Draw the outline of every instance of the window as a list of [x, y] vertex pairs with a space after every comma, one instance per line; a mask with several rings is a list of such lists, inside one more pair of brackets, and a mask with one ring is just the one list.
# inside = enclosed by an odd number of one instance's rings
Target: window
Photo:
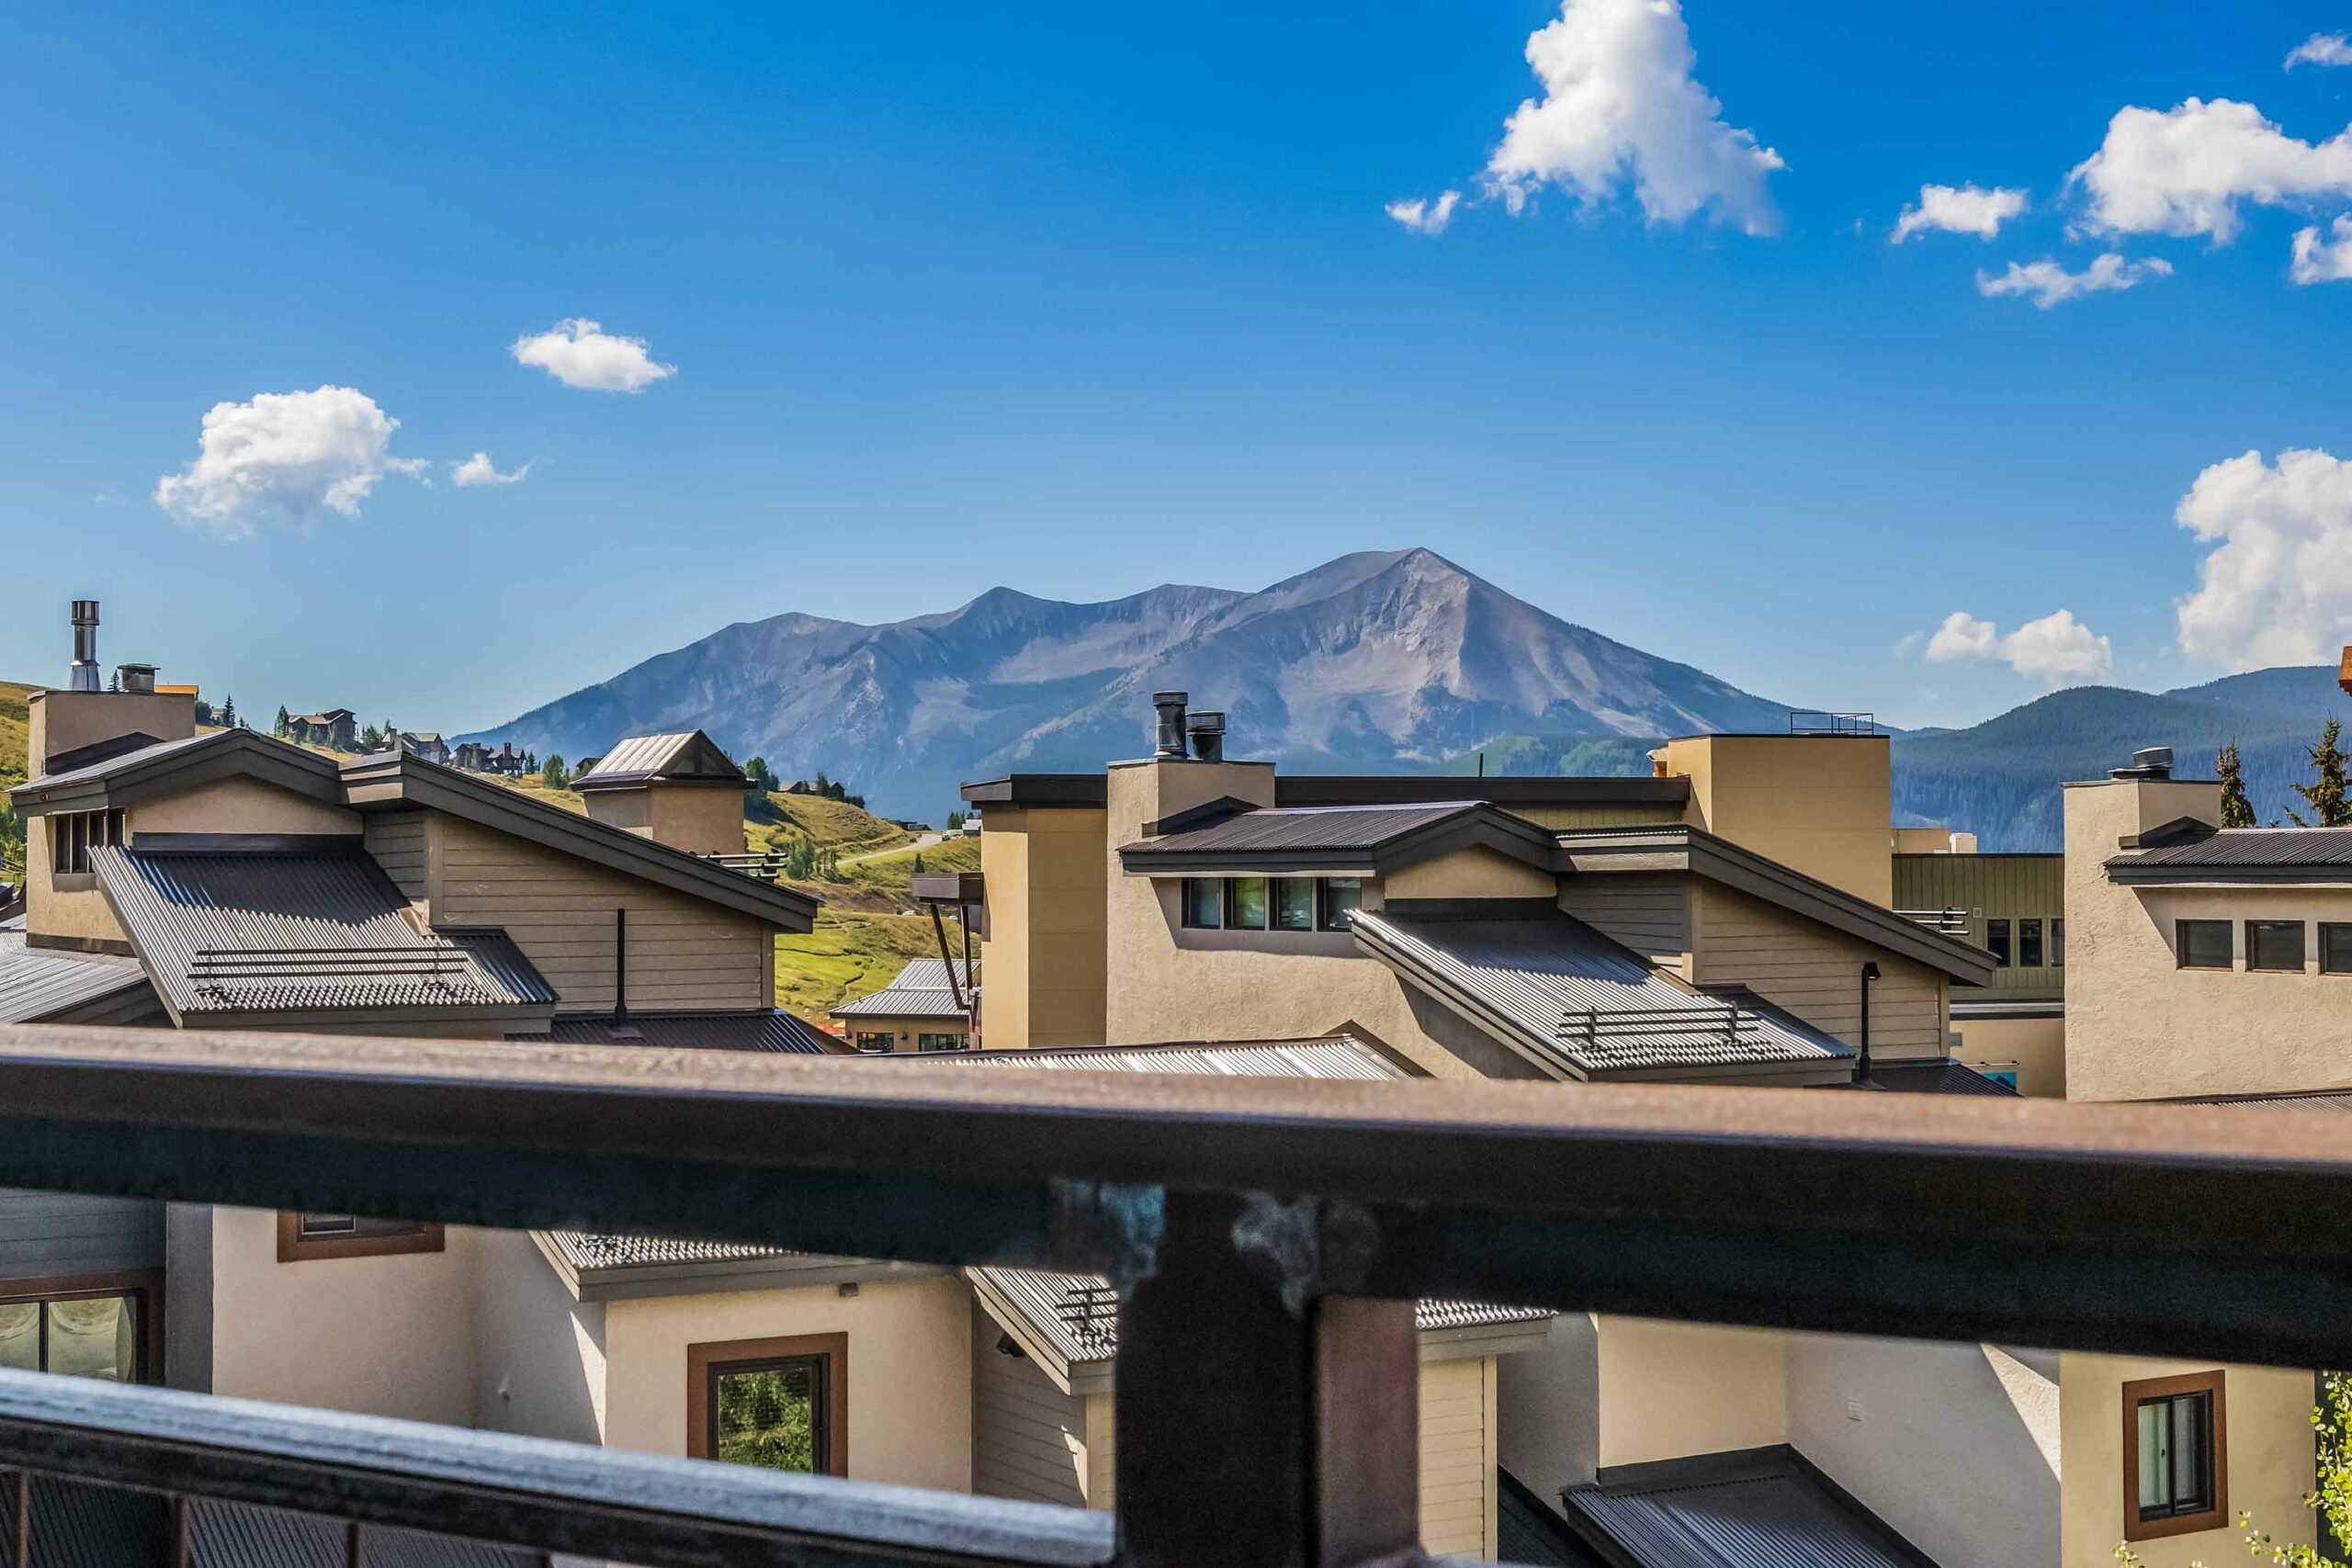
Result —
[[2005, 968], [2011, 966], [2012, 958], [2011, 939], [2011, 922], [2007, 918], [1990, 919], [1987, 923], [1987, 948], [1995, 957], [1996, 967]]
[[2230, 969], [2233, 962], [2232, 923], [2226, 920], [2182, 919], [2176, 922], [2176, 947], [2177, 965], [2184, 968]]
[[1222, 883], [1213, 878], [1185, 878], [1182, 886], [1182, 925], [1195, 929], [1220, 929], [1224, 923]]
[[108, 1275], [0, 1283], [0, 1368], [85, 1377], [120, 1382], [160, 1381], [160, 1338], [153, 1317], [157, 1278], [148, 1273], [130, 1276]]
[[281, 1212], [279, 1215], [277, 1256], [279, 1263], [324, 1259], [441, 1252], [446, 1247], [443, 1227], [438, 1224], [330, 1213]]
[[851, 1039], [854, 1049], [863, 1054], [885, 1054], [893, 1051], [896, 1043], [895, 1034], [888, 1031], [867, 1031], [855, 1032]]
[[2145, 1540], [2221, 1528], [2227, 1520], [2224, 1373], [2214, 1371], [2127, 1382], [2122, 1385], [2126, 1540]]
[[2261, 920], [2246, 922], [2246, 947], [2248, 969], [2302, 973], [2305, 966], [2305, 927], [2302, 921]]
[[922, 1033], [918, 1036], [918, 1052], [962, 1051], [968, 1048], [968, 1036], [961, 1033]]
[[2050, 934], [2050, 964], [2053, 966], [2063, 966], [2064, 963], [2064, 922], [2063, 918], [2053, 918], [2049, 921]]
[[2018, 1087], [2018, 1069], [2014, 1065], [1998, 1066], [1979, 1064], [1974, 1066], [1974, 1070], [1986, 1079], [2005, 1085], [2013, 1090]]
[[2040, 967], [2043, 965], [2043, 921], [2037, 918], [2024, 918], [2018, 920], [2018, 964], [2019, 967]]
[[120, 809], [58, 815], [49, 818], [49, 829], [53, 873], [67, 875], [86, 874], [93, 870], [88, 853], [94, 847], [122, 844], [124, 837], [124, 813]]
[[1284, 878], [1273, 883], [1272, 906], [1272, 924], [1274, 929], [1288, 931], [1308, 931], [1315, 927], [1315, 882], [1302, 878]]
[[1342, 931], [1348, 929], [1349, 917], [1362, 905], [1362, 884], [1359, 878], [1326, 878], [1319, 883], [1320, 896], [1318, 929], [1329, 931]]
[[1262, 931], [1268, 927], [1268, 883], [1265, 877], [1236, 877], [1227, 886], [1227, 924], [1231, 929]]
[[2320, 966], [2324, 974], [2352, 974], [2352, 924], [2334, 922], [2322, 922], [2319, 928]]
[[687, 1451], [691, 1457], [809, 1474], [845, 1475], [847, 1445], [846, 1334], [832, 1334], [688, 1346]]

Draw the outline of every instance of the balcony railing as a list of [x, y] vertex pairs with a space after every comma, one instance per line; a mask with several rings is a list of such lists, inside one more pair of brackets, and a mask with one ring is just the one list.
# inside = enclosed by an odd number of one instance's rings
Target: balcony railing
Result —
[[637, 1563], [1366, 1564], [1416, 1561], [1414, 1298], [1440, 1296], [1832, 1331], [2024, 1343], [2298, 1366], [2352, 1365], [2352, 1120], [2328, 1113], [1767, 1090], [1411, 1081], [1339, 1083], [1020, 1073], [643, 1049], [376, 1041], [357, 1058], [344, 1037], [0, 1028], [0, 1185], [497, 1225], [650, 1233], [955, 1265], [1012, 1265], [1105, 1275], [1119, 1292], [1116, 1517], [140, 1389], [0, 1374], [0, 1467]]

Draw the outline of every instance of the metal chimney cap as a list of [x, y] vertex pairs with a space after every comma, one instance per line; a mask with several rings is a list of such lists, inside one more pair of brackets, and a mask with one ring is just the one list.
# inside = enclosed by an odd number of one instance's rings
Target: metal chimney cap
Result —
[[99, 602], [93, 599], [76, 599], [72, 602], [72, 623], [77, 626], [96, 626], [99, 621]]
[[1186, 721], [1187, 731], [1197, 733], [1223, 733], [1227, 728], [1225, 712], [1213, 710], [1200, 710], [1191, 713]]
[[1151, 701], [1155, 707], [1162, 707], [1173, 705], [1183, 705], [1189, 702], [1189, 693], [1185, 691], [1161, 691], [1152, 694]]
[[2136, 748], [2132, 755], [2133, 766], [2143, 768], [2162, 768], [2169, 770], [2174, 762], [2174, 750], [2168, 747]]

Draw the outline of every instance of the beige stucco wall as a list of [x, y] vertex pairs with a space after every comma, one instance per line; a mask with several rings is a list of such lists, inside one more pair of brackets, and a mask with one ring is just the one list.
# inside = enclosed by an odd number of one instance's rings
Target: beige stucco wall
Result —
[[1957, 1059], [1974, 1066], [2015, 1070], [2019, 1095], [2039, 1098], [2065, 1098], [2067, 1093], [2066, 1066], [2066, 1021], [2063, 1016], [2029, 1018], [1954, 1020], [1952, 1027], [1959, 1040], [1952, 1053]]
[[1948, 980], [1939, 972], [1750, 896], [1711, 883], [1700, 883], [1691, 891], [1694, 933], [1692, 980], [1697, 984], [1741, 984], [1848, 1043], [1860, 1043], [1861, 965], [1876, 961], [1882, 976], [1872, 987], [1871, 1010], [1873, 1054], [1883, 1058], [1940, 1056], [1948, 1035]]
[[978, 954], [984, 984], [981, 1042], [989, 1049], [1092, 1044], [1104, 1041], [1106, 815], [1098, 808], [1023, 810], [992, 806], [985, 811], [980, 837], [988, 909]]
[[46, 941], [74, 946], [96, 944], [128, 952], [128, 938], [97, 886], [95, 873], [54, 874], [50, 833], [51, 819], [44, 816], [26, 818], [27, 935], [35, 943]]
[[576, 1300], [530, 1234], [517, 1231], [481, 1231], [474, 1234], [475, 1314], [478, 1339], [473, 1422], [483, 1428], [594, 1444], [604, 1441], [606, 1385], [604, 1303]]
[[866, 1282], [851, 1297], [830, 1286], [610, 1302], [606, 1306], [605, 1348], [607, 1359], [606, 1443], [613, 1447], [680, 1456], [685, 1452], [687, 1346], [698, 1343], [831, 1333], [847, 1334], [848, 1473], [853, 1478], [962, 1492], [969, 1489], [971, 1417], [969, 1288], [959, 1276]]
[[[2244, 922], [2249, 919], [2352, 920], [2352, 888], [2263, 886], [2123, 886], [2109, 882], [2102, 863], [2118, 852], [2118, 840], [2185, 815], [2217, 821], [2220, 786], [2212, 784], [2112, 782], [2065, 789], [2067, 952], [2065, 1061], [2066, 1094], [2076, 1100], [2150, 1099], [2339, 1088], [2352, 1081], [2352, 976], [2320, 975], [2316, 931], [2306, 931], [2306, 973], [2248, 972], [2245, 967]], [[2175, 955], [2177, 920], [2216, 918], [2233, 922], [2234, 957], [2232, 970], [2181, 969]], [[2256, 1025], [2260, 1049], [2249, 1050], [2249, 1028]]]
[[1531, 865], [1493, 849], [1474, 846], [1399, 869], [1383, 880], [1385, 900], [1485, 898], [1552, 900], [1556, 897], [1558, 878], [1548, 869]]
[[860, 1017], [851, 1017], [833, 1020], [843, 1030], [843, 1038], [854, 1046], [860, 1036], [888, 1032], [892, 1038], [891, 1052], [917, 1053], [923, 1034], [944, 1034], [968, 1038], [968, 1031], [962, 1019]]
[[134, 840], [141, 833], [358, 835], [363, 822], [357, 813], [312, 799], [253, 778], [241, 776], [222, 779], [130, 808], [125, 825]]
[[[2313, 1479], [2313, 1375], [2307, 1371], [2232, 1366], [2224, 1369], [2229, 1521], [2227, 1528], [2133, 1543], [2150, 1568], [2185, 1568], [2196, 1561], [2214, 1564], [2246, 1555], [2234, 1519], [2244, 1510], [2282, 1544], [2313, 1541], [2313, 1517], [2300, 1503]], [[2069, 1352], [2061, 1357], [2061, 1416], [2064, 1461], [2061, 1519], [2063, 1568], [2101, 1568], [2123, 1537], [2122, 1385], [2125, 1382], [2211, 1371], [2214, 1363], [2177, 1362]]]
[[127, 693], [50, 691], [33, 693], [28, 700], [28, 774], [36, 777], [46, 772], [45, 759], [137, 732], [162, 741], [185, 739], [195, 734], [194, 709], [196, 698], [192, 693], [130, 694]]
[[1652, 756], [1662, 759], [1667, 774], [1689, 777], [1692, 791], [1687, 820], [1758, 853], [1876, 903], [1886, 906], [1892, 897], [1890, 743], [1885, 736], [1716, 736], [1675, 739]]
[[632, 788], [591, 790], [582, 795], [589, 818], [696, 854], [743, 853], [746, 842], [741, 791], [707, 785], [650, 784]]
[[441, 1253], [277, 1262], [275, 1212], [221, 1207], [211, 1210], [212, 1392], [221, 1394], [462, 1426], [472, 1423], [476, 1376], [473, 1269], [478, 1232], [450, 1226]]
[[1600, 1419], [1599, 1463], [1604, 1467], [1778, 1444], [1788, 1440], [1787, 1337], [1776, 1331], [1607, 1315], [1596, 1318]]

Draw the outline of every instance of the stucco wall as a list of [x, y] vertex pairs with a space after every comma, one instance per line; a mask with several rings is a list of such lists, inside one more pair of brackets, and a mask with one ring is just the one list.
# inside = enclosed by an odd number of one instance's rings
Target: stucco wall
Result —
[[28, 701], [28, 774], [38, 777], [47, 772], [45, 759], [134, 733], [149, 735], [160, 741], [185, 739], [194, 734], [194, 695], [187, 694], [83, 693], [67, 690], [33, 693]]
[[211, 1347], [212, 1390], [217, 1393], [464, 1426], [474, 1419], [476, 1369], [473, 1272], [479, 1233], [450, 1226], [443, 1253], [277, 1262], [277, 1217], [274, 1211], [212, 1209], [213, 1330]]
[[1960, 1041], [1952, 1055], [1971, 1066], [2016, 1071], [2018, 1091], [2026, 1097], [2066, 1098], [2066, 1020], [2062, 1017], [2000, 1019], [1954, 1019], [1952, 1027]]
[[1554, 1317], [1544, 1343], [1538, 1348], [1500, 1359], [1498, 1371], [1498, 1458], [1501, 1466], [1549, 1504], [1567, 1485], [1593, 1481], [1600, 1460], [1599, 1331], [1591, 1314], [1562, 1313]]
[[603, 1442], [605, 1398], [605, 1305], [575, 1300], [530, 1235], [520, 1231], [475, 1232], [475, 1316], [478, 1342], [473, 1421], [480, 1427], [593, 1444]]
[[141, 833], [253, 833], [311, 835], [359, 835], [363, 825], [358, 813], [325, 804], [253, 778], [238, 776], [223, 779], [130, 808], [125, 824], [134, 841]]
[[1892, 898], [1890, 742], [1885, 736], [1715, 736], [1674, 739], [1662, 750], [1667, 773], [1690, 778], [1689, 821], [1770, 859], [1885, 907]]
[[986, 987], [981, 1021], [982, 1044], [989, 1049], [1101, 1043], [1105, 1038], [1106, 813], [1100, 809], [1022, 810], [990, 806], [983, 815], [982, 867], [989, 904], [979, 953]]
[[1383, 880], [1386, 900], [1484, 898], [1553, 900], [1557, 895], [1557, 877], [1547, 868], [1532, 866], [1491, 848], [1475, 846], [1400, 868]]
[[[2226, 1368], [2225, 1413], [2228, 1458], [2228, 1520], [2223, 1529], [2133, 1543], [2150, 1568], [2183, 1568], [2198, 1560], [2211, 1564], [2245, 1556], [2234, 1518], [2243, 1510], [2282, 1544], [2312, 1541], [2314, 1519], [2300, 1504], [2313, 1477], [2313, 1374], [2305, 1371], [2231, 1366]], [[2214, 1363], [2174, 1362], [2069, 1352], [2062, 1357], [2061, 1411], [2065, 1472], [2062, 1506], [2063, 1568], [2100, 1568], [2123, 1537], [2121, 1385], [2128, 1381], [2212, 1371]]]
[[866, 1282], [855, 1296], [842, 1296], [834, 1286], [612, 1302], [606, 1304], [605, 1342], [607, 1362], [606, 1441], [612, 1447], [677, 1455], [686, 1452], [687, 1346], [698, 1343], [831, 1333], [847, 1334], [848, 1472], [850, 1477], [962, 1492], [971, 1485], [970, 1288], [958, 1277], [947, 1276], [904, 1281]]
[[1600, 1465], [1605, 1467], [1783, 1443], [1789, 1438], [1787, 1336], [1774, 1331], [1608, 1315], [1597, 1320]]

